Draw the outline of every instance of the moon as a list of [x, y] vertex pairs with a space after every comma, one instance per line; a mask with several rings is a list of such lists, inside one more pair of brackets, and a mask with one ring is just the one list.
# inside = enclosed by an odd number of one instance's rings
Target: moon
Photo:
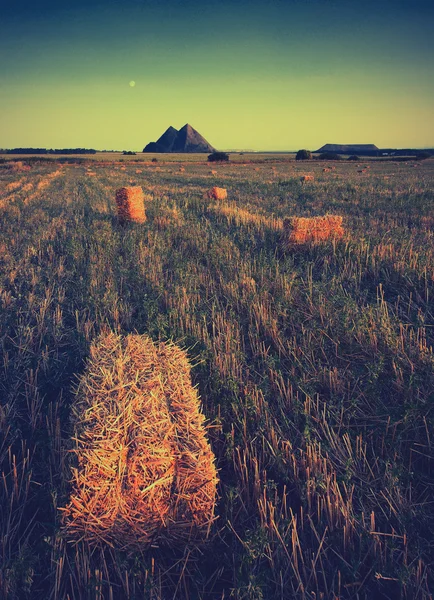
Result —
[[136, 83], [136, 82], [132, 80], [132, 81], [129, 82], [129, 86], [131, 87], [135, 87]]

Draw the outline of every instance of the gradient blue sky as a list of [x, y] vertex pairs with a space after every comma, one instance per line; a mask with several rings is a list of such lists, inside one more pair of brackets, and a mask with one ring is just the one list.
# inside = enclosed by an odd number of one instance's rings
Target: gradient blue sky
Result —
[[146, 143], [157, 139], [170, 124], [178, 128], [189, 122], [216, 147], [278, 150], [319, 147], [325, 143], [374, 143], [381, 147], [434, 147], [434, 2], [430, 0], [359, 0], [281, 0], [228, 2], [113, 0], [15, 2], [0, 0], [0, 146], [85, 147], [141, 150]]

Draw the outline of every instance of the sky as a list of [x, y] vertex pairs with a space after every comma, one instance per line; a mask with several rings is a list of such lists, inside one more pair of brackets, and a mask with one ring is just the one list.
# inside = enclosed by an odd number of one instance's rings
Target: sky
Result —
[[0, 0], [0, 148], [25, 147], [69, 148], [76, 147], [141, 151], [148, 142], [156, 140], [170, 124], [178, 129], [188, 122], [217, 149], [294, 150], [301, 148], [315, 150], [326, 143], [373, 143], [382, 148], [434, 147], [434, 0], [121, 0], [19, 0]]

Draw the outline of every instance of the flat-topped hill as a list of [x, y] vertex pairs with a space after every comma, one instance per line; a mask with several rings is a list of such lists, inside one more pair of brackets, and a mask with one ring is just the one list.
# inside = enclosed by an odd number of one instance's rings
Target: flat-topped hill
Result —
[[373, 144], [326, 144], [314, 152], [319, 153], [330, 152], [342, 154], [353, 154], [374, 153], [378, 152], [379, 148]]

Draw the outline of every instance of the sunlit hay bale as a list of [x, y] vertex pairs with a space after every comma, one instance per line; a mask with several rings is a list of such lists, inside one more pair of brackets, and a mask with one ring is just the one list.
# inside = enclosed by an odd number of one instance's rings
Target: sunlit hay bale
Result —
[[204, 421], [196, 389], [192, 387], [190, 366], [185, 352], [173, 344], [155, 343], [145, 335], [128, 335], [124, 337], [111, 333], [100, 337], [92, 344], [86, 368], [77, 387], [72, 409], [74, 447], [71, 453], [77, 465], [72, 471], [72, 492], [68, 505], [62, 509], [63, 528], [66, 534], [75, 540], [83, 540], [91, 544], [103, 542], [131, 550], [140, 550], [157, 541], [166, 541], [171, 544], [195, 542], [205, 538], [214, 519], [217, 478], [215, 459], [206, 436]]
[[210, 173], [209, 174], [213, 175], [217, 175], [217, 171], [216, 170], [212, 170], [208, 172]]
[[332, 170], [329, 168], [323, 168], [323, 172], [326, 173], [326, 172], [330, 172]]
[[311, 181], [314, 181], [314, 176], [312, 175], [303, 175], [304, 176], [301, 176], [300, 180], [303, 184], [304, 183]]
[[144, 197], [142, 189], [139, 185], [135, 187], [125, 187], [121, 188], [116, 191], [116, 202], [118, 210], [118, 218], [120, 223], [130, 222], [143, 223], [146, 221], [146, 215], [144, 205]]
[[227, 190], [224, 188], [222, 188], [215, 186], [210, 190], [209, 190], [207, 194], [208, 198], [218, 200], [223, 200], [227, 199]]
[[344, 232], [342, 225], [343, 217], [338, 215], [328, 215], [321, 217], [304, 218], [300, 217], [291, 217], [283, 219], [283, 231], [281, 239], [281, 243], [284, 250], [289, 250], [292, 246], [313, 242], [323, 241], [332, 238], [339, 238], [343, 236]]
[[184, 167], [180, 167], [179, 170], [179, 172], [185, 172], [185, 168]]
[[136, 169], [135, 173], [138, 174], [142, 173], [142, 170], [140, 169]]
[[8, 161], [10, 162], [6, 165], [8, 169], [12, 170], [14, 172], [23, 172], [30, 171], [31, 169], [30, 165], [25, 164], [23, 161]]

